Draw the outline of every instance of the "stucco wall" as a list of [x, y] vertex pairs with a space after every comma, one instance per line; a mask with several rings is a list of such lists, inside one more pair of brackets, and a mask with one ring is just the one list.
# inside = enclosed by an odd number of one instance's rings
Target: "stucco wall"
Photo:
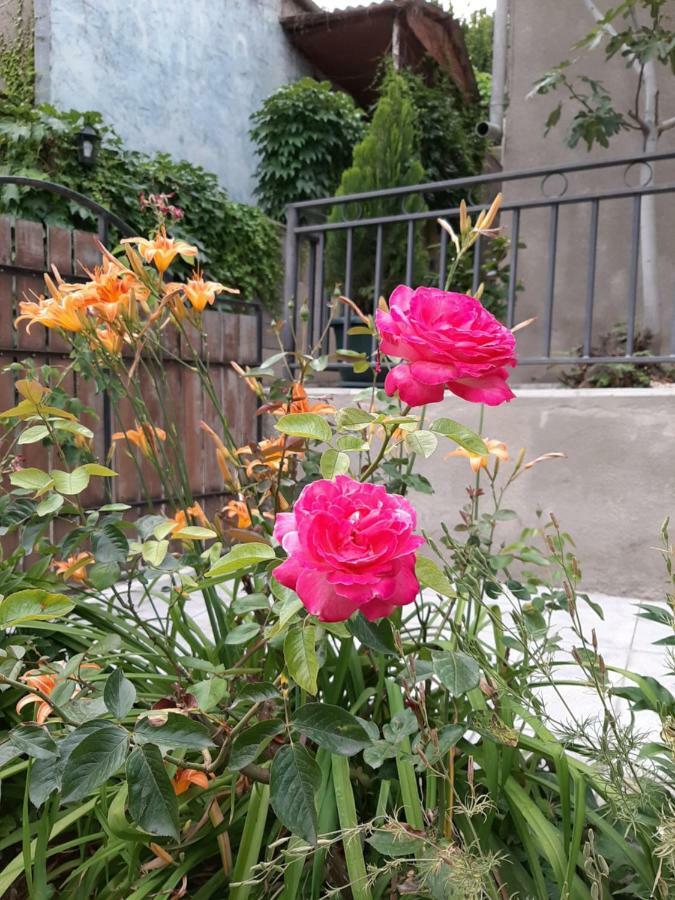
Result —
[[281, 12], [293, 12], [293, 0], [144, 0], [140, 2], [99, 0], [35, 0], [37, 85], [38, 99], [63, 108], [96, 109], [113, 125], [129, 148], [147, 152], [164, 151], [215, 172], [234, 200], [251, 201], [256, 160], [248, 136], [249, 116], [275, 88], [311, 72], [303, 59], [291, 46], [278, 22]]
[[[614, 99], [616, 108], [625, 112], [633, 105], [637, 78], [618, 57], [606, 64], [602, 48], [586, 53], [570, 49], [594, 26], [583, 0], [509, 0], [511, 18], [508, 75], [508, 107], [506, 115], [503, 164], [506, 171], [640, 154], [644, 151], [642, 136], [638, 131], [620, 132], [605, 150], [596, 146], [589, 154], [583, 142], [571, 150], [563, 141], [574, 107], [567, 102], [560, 124], [545, 138], [544, 131], [547, 116], [563, 96], [563, 91], [527, 99], [535, 80], [563, 59], [580, 57], [569, 73], [584, 74], [602, 80]], [[581, 344], [586, 288], [590, 206], [561, 206], [557, 262], [553, 351], [561, 353]], [[600, 205], [594, 334], [598, 335], [620, 321], [627, 321], [632, 200], [617, 200]], [[525, 289], [518, 296], [518, 320], [539, 315], [539, 322], [520, 336], [523, 350], [532, 355], [541, 355], [543, 340], [543, 312], [547, 265], [548, 212], [540, 210], [524, 211], [521, 222], [521, 239], [525, 245], [520, 254], [518, 275]], [[659, 293], [664, 351], [668, 351], [674, 327], [675, 268], [671, 237], [675, 223], [672, 195], [657, 199]], [[587, 193], [592, 190], [620, 190], [626, 186], [622, 169], [570, 176], [568, 195]], [[675, 77], [659, 65], [659, 108], [663, 119], [675, 114]], [[521, 200], [541, 195], [538, 181], [525, 184], [505, 183], [506, 200]], [[656, 165], [656, 180], [675, 182], [675, 165], [669, 162]], [[658, 150], [675, 150], [675, 129], [662, 135]], [[675, 23], [675, 0], [669, 0], [668, 11]], [[610, 0], [595, 0], [603, 12], [609, 8]], [[534, 374], [523, 367], [518, 376], [522, 379]], [[637, 172], [628, 176], [629, 185], [637, 185]], [[549, 194], [556, 185], [548, 184]]]
[[[538, 511], [545, 520], [552, 511], [575, 541], [585, 589], [613, 595], [661, 600], [666, 589], [664, 560], [658, 550], [661, 524], [668, 515], [675, 523], [675, 387], [647, 389], [584, 390], [532, 387], [517, 390], [517, 398], [508, 404], [485, 410], [483, 435], [506, 442], [513, 459], [524, 446], [528, 461], [550, 451], [563, 451], [568, 458], [544, 462], [527, 471], [512, 485], [506, 506], [518, 512], [518, 521], [500, 523], [500, 536], [507, 541], [516, 536], [520, 528], [537, 524]], [[474, 482], [466, 459], [443, 457], [455, 446], [447, 440], [429, 460], [418, 460], [415, 468], [430, 479], [436, 491], [432, 496], [414, 492], [409, 496], [419, 513], [421, 526], [435, 537], [441, 537], [440, 521], [452, 527], [459, 522], [459, 510], [467, 501], [466, 487]], [[428, 407], [428, 420], [447, 416], [478, 430], [480, 408], [446, 394], [444, 402]], [[354, 392], [347, 388], [312, 390], [339, 406], [354, 404]]]

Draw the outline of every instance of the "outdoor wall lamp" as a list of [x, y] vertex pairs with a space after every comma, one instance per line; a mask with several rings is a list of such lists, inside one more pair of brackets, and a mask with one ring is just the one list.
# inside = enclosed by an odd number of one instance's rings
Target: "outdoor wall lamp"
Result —
[[101, 140], [100, 134], [91, 126], [85, 124], [76, 135], [77, 139], [78, 159], [81, 165], [91, 169], [95, 165]]

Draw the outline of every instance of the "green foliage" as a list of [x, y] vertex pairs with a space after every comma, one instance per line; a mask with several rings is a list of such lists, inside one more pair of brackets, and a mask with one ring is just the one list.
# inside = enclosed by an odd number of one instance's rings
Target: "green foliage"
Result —
[[[384, 81], [381, 94], [363, 141], [354, 148], [353, 165], [344, 172], [337, 192], [338, 196], [422, 183], [425, 179], [425, 171], [420, 158], [420, 138], [418, 118], [406, 77], [389, 71]], [[356, 229], [353, 236], [353, 253], [352, 294], [365, 309], [371, 308], [374, 282], [374, 262], [376, 254], [376, 228]], [[407, 234], [407, 224], [384, 225], [383, 234], [380, 293], [386, 295], [398, 284], [405, 281]], [[419, 212], [426, 208], [424, 201], [417, 194], [403, 199], [399, 197], [380, 197], [365, 204], [347, 203], [335, 207], [328, 218], [331, 224], [354, 218], [393, 215], [403, 212]], [[326, 250], [328, 284], [344, 281], [346, 231], [340, 230], [329, 233]], [[422, 241], [422, 229], [419, 225], [414, 228], [415, 241], [412, 270], [412, 282], [422, 282], [427, 265], [427, 253]]]
[[[164, 152], [151, 156], [126, 150], [117, 134], [95, 112], [59, 111], [48, 104], [36, 107], [5, 104], [0, 107], [0, 170], [2, 174], [21, 175], [57, 182], [92, 198], [127, 222], [139, 234], [148, 234], [156, 227], [157, 215], [151, 204], [143, 206], [142, 197], [167, 194], [172, 205], [182, 211], [182, 217], [169, 223], [172, 234], [198, 245], [204, 266], [212, 277], [240, 290], [243, 299], [258, 299], [271, 309], [277, 304], [281, 278], [280, 237], [277, 225], [256, 208], [230, 201], [214, 175], [184, 161], [177, 162]], [[94, 214], [69, 200], [50, 193], [6, 184], [0, 191], [0, 213], [83, 229], [93, 229], [97, 223]], [[96, 166], [84, 168], [77, 159], [77, 133], [85, 124], [95, 127], [102, 139]]]
[[475, 71], [482, 73], [490, 73], [492, 68], [494, 16], [484, 8], [472, 11], [468, 18], [462, 20], [462, 30], [471, 62]]
[[[24, 18], [24, 0], [17, 0], [14, 16], [11, 22], [5, 18], [3, 31], [0, 35], [0, 99], [16, 104], [29, 104], [33, 102], [35, 77], [34, 56], [31, 22], [30, 18]], [[14, 31], [13, 37], [8, 37], [6, 33]]]
[[253, 126], [250, 133], [259, 157], [256, 194], [264, 211], [280, 221], [284, 216], [285, 206], [291, 202], [328, 196], [334, 194], [343, 171], [351, 162], [353, 148], [363, 135], [363, 115], [349, 95], [332, 89], [328, 81], [319, 82], [311, 78], [304, 78], [295, 83], [283, 86], [266, 99], [260, 109], [251, 116]]
[[[610, 90], [601, 82], [585, 75], [569, 76], [567, 72], [573, 61], [566, 59], [548, 71], [535, 82], [531, 95], [545, 95], [560, 89], [567, 95], [550, 113], [546, 122], [546, 134], [560, 122], [564, 102], [570, 103], [574, 111], [565, 134], [565, 143], [573, 148], [582, 140], [590, 151], [595, 143], [606, 148], [613, 137], [623, 131], [632, 130], [657, 138], [661, 135], [658, 97], [645, 98], [644, 66], [657, 63], [667, 68], [670, 76], [675, 73], [675, 31], [666, 0], [625, 0], [610, 9], [572, 49], [590, 51], [602, 44], [606, 63], [619, 56], [626, 67], [634, 70], [636, 87], [631, 108], [618, 109]], [[655, 118], [645, 115], [648, 101], [655, 106]]]
[[[654, 382], [671, 383], [675, 380], [675, 366], [647, 362], [651, 352], [652, 337], [649, 332], [639, 332], [634, 335], [633, 348], [633, 355], [645, 357], [645, 364], [621, 363], [583, 363], [559, 372], [559, 381], [566, 386], [575, 388], [584, 387], [606, 388], [621, 387], [650, 387]], [[625, 324], [617, 324], [605, 334], [601, 335], [591, 349], [591, 355], [600, 357], [625, 356], [627, 351], [627, 330]], [[581, 355], [583, 347], [576, 347], [575, 353]]]

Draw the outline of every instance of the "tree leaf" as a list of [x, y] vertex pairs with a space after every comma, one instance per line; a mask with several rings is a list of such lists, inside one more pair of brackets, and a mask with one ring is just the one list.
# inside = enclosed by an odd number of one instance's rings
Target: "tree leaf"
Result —
[[480, 679], [480, 669], [477, 662], [471, 657], [459, 651], [432, 653], [432, 664], [434, 673], [452, 697], [459, 697], [478, 686]]
[[180, 539], [203, 540], [215, 539], [217, 536], [216, 532], [208, 528], [197, 526], [187, 526], [178, 532], [174, 532], [173, 537]]
[[24, 430], [20, 435], [17, 441], [18, 445], [24, 445], [31, 444], [48, 437], [50, 432], [48, 427], [44, 425], [34, 425]]
[[101, 785], [122, 767], [127, 754], [129, 735], [125, 729], [111, 723], [106, 722], [82, 740], [69, 756], [63, 775], [63, 785], [62, 800], [67, 802], [81, 799]]
[[450, 581], [436, 564], [431, 560], [425, 557], [418, 556], [416, 560], [415, 571], [417, 577], [422, 587], [430, 588], [443, 596], [450, 598], [454, 598], [456, 593]]
[[10, 473], [9, 480], [12, 485], [18, 487], [33, 491], [44, 491], [51, 487], [54, 483], [52, 476], [48, 473], [35, 467], [27, 467]]
[[60, 593], [53, 593], [38, 589], [27, 589], [8, 595], [0, 600], [0, 628], [5, 629], [23, 624], [32, 621], [47, 621], [67, 614], [73, 609], [75, 604], [66, 596]]
[[127, 679], [121, 669], [117, 667], [108, 678], [105, 685], [103, 697], [106, 707], [115, 718], [120, 719], [127, 715], [133, 706], [136, 699], [136, 690], [132, 682]]
[[363, 645], [379, 653], [390, 655], [398, 655], [394, 645], [391, 626], [386, 618], [376, 623], [368, 620], [359, 612], [347, 621], [347, 626], [352, 635]]
[[275, 426], [277, 430], [287, 435], [322, 442], [330, 442], [332, 435], [331, 427], [321, 416], [311, 413], [292, 413], [283, 416], [278, 420]]
[[329, 447], [322, 455], [320, 461], [320, 470], [323, 478], [332, 480], [336, 475], [348, 473], [350, 463], [349, 458], [346, 453], [340, 452]]
[[316, 630], [313, 625], [293, 627], [288, 633], [284, 641], [284, 658], [291, 678], [304, 690], [313, 695], [317, 694], [318, 661], [315, 648]]
[[128, 785], [128, 806], [131, 817], [138, 826], [150, 834], [169, 836], [177, 840], [179, 836], [179, 817], [177, 800], [163, 762], [161, 754], [156, 746], [150, 744], [134, 749], [127, 760], [126, 773]]
[[58, 747], [44, 726], [27, 724], [16, 727], [9, 732], [9, 740], [19, 753], [24, 753], [35, 759], [48, 759], [55, 762], [58, 755]]
[[314, 846], [317, 841], [317, 816], [315, 804], [315, 794], [321, 783], [321, 771], [318, 765], [307, 749], [300, 744], [283, 746], [275, 755], [272, 763], [270, 777], [270, 802], [281, 823], [293, 833], [298, 835]]
[[280, 734], [284, 728], [284, 723], [278, 719], [269, 719], [257, 723], [237, 736], [232, 743], [228, 765], [232, 769], [240, 769], [256, 760], [259, 755], [276, 735]]
[[370, 744], [370, 738], [356, 717], [340, 707], [323, 703], [310, 703], [300, 707], [292, 718], [292, 725], [297, 731], [323, 748], [342, 755], [351, 756], [359, 752]]
[[146, 540], [141, 547], [141, 555], [144, 561], [149, 565], [153, 567], [157, 567], [161, 565], [165, 558], [169, 547], [169, 541], [165, 540]]
[[247, 622], [234, 627], [228, 633], [224, 641], [225, 645], [239, 645], [245, 643], [258, 634], [260, 630], [260, 626], [254, 622]]
[[[139, 744], [152, 743], [166, 751], [176, 748], [181, 748], [199, 750], [214, 746], [211, 736], [207, 727], [192, 719], [177, 713], [169, 712], [161, 725], [153, 725], [149, 717], [142, 718], [137, 721], [134, 732], [134, 739]], [[164, 718], [160, 711], [152, 712], [152, 718]]]
[[220, 577], [240, 572], [260, 563], [274, 559], [276, 555], [273, 548], [268, 544], [260, 542], [253, 542], [236, 545], [228, 553], [215, 563], [205, 575], [209, 578]]
[[455, 421], [447, 418], [441, 418], [434, 421], [430, 426], [430, 430], [447, 437], [471, 453], [483, 456], [487, 456], [488, 452], [487, 448], [481, 437], [466, 427]]
[[117, 477], [117, 473], [113, 470], [97, 463], [87, 463], [79, 467], [78, 471], [82, 470], [91, 475], [103, 477]]
[[437, 448], [438, 440], [436, 436], [432, 431], [426, 430], [420, 430], [407, 433], [405, 437], [405, 444], [409, 451], [425, 458], [429, 458]]
[[54, 484], [56, 490], [65, 495], [75, 495], [81, 493], [88, 485], [91, 477], [84, 467], [79, 467], [71, 472], [67, 472], [59, 470], [53, 470], [51, 474]]
[[64, 503], [64, 497], [57, 493], [51, 493], [36, 506], [36, 514], [41, 517], [58, 511]]

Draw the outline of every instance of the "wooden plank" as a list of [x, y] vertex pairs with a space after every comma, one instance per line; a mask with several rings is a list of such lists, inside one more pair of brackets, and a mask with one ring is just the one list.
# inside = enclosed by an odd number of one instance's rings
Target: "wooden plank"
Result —
[[200, 427], [200, 421], [204, 418], [203, 409], [202, 386], [198, 375], [184, 368], [181, 373], [182, 387], [182, 403], [184, 414], [182, 428], [187, 469], [190, 474], [191, 486], [194, 493], [201, 493], [204, 489], [204, 454], [203, 433]]
[[[15, 346], [16, 336], [13, 323], [14, 319], [14, 279], [12, 275], [0, 273], [0, 347], [7, 348], [11, 348]], [[11, 362], [11, 358], [7, 361]]]
[[[157, 427], [163, 427], [163, 420], [160, 410], [160, 401], [152, 378], [147, 369], [143, 367], [139, 371], [140, 381], [140, 390], [151, 424]], [[162, 481], [157, 471], [156, 464], [139, 454], [143, 477], [152, 498], [157, 499], [162, 497], [163, 491]], [[166, 448], [159, 448], [157, 455], [160, 461], [166, 452]]]
[[[83, 412], [80, 417], [80, 422], [94, 432], [94, 437], [92, 441], [92, 451], [96, 460], [103, 464], [108, 464], [105, 442], [104, 413], [104, 394], [96, 392], [95, 384], [78, 374], [76, 378], [77, 395], [88, 411]], [[82, 503], [89, 509], [106, 502], [106, 479], [95, 477], [81, 496]]]
[[220, 331], [222, 338], [222, 354], [221, 358], [228, 361], [235, 361], [239, 362], [241, 358], [240, 335], [240, 320], [242, 317], [233, 313], [221, 312], [222, 322]]
[[[209, 436], [204, 434], [204, 479], [205, 491], [221, 490], [223, 486], [223, 479], [217, 461], [214, 444]], [[225, 374], [222, 366], [212, 366], [211, 371], [211, 376], [221, 409], [224, 405]], [[222, 438], [222, 431], [219, 424], [218, 415], [210, 399], [204, 398], [204, 419]]]
[[[115, 448], [111, 467], [118, 472], [118, 477], [114, 480], [115, 500], [122, 502], [133, 503], [144, 497], [141, 484], [137, 452], [134, 445], [124, 439], [115, 442]], [[135, 422], [132, 407], [127, 398], [111, 399], [111, 432], [123, 432], [135, 427]]]
[[241, 365], [257, 365], [261, 360], [258, 359], [258, 335], [259, 321], [257, 316], [253, 315], [239, 315], [239, 322], [238, 356], [234, 357]]
[[0, 264], [8, 265], [12, 263], [12, 223], [10, 219], [3, 217], [0, 220]]
[[[15, 226], [15, 240], [16, 246], [15, 265], [27, 269], [38, 270], [32, 274], [21, 275], [16, 278], [16, 310], [22, 299], [34, 299], [33, 295], [43, 293], [43, 282], [40, 273], [45, 270], [45, 233], [42, 223], [17, 220]], [[17, 345], [23, 349], [34, 350], [45, 349], [47, 342], [46, 329], [38, 325], [33, 326], [29, 333], [26, 329], [26, 322], [18, 330]]]
[[101, 265], [102, 259], [101, 253], [95, 243], [97, 239], [97, 235], [93, 233], [80, 231], [75, 231], [73, 234], [73, 250], [75, 275], [86, 275], [85, 268], [90, 270], [97, 266]]
[[[49, 271], [52, 276], [54, 267], [65, 280], [72, 274], [72, 230], [54, 226], [47, 226], [47, 262]], [[70, 350], [70, 345], [67, 341], [59, 332], [53, 330], [48, 332], [48, 344], [50, 349], [62, 351], [67, 354]]]

